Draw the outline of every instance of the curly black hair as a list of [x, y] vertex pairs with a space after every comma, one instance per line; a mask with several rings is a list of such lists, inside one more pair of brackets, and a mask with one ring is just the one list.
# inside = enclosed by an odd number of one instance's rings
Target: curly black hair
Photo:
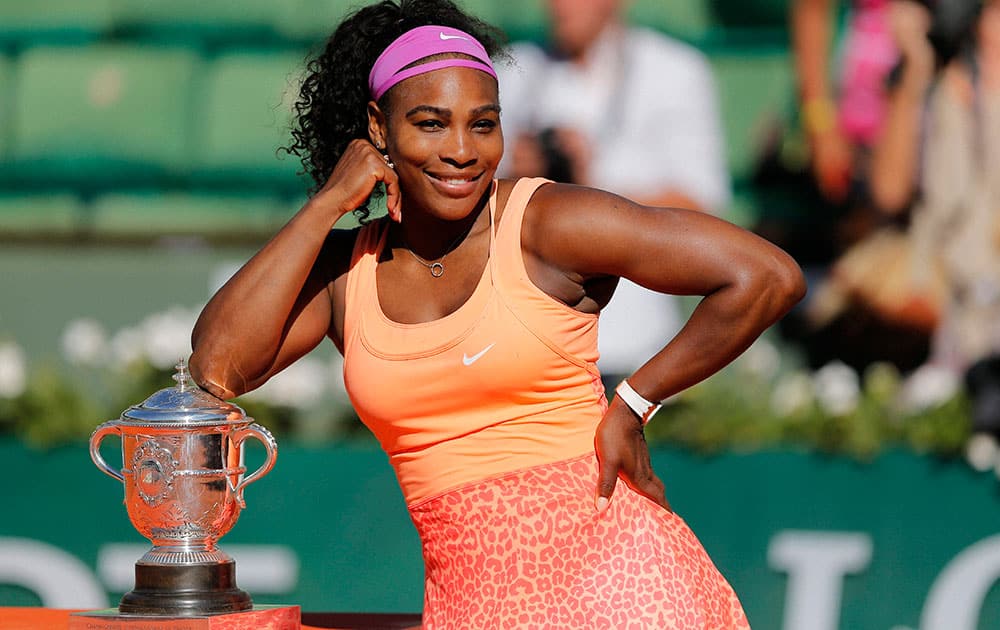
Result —
[[[295, 104], [296, 118], [291, 131], [294, 142], [285, 150], [300, 157], [305, 171], [314, 181], [309, 194], [315, 194], [324, 184], [349, 143], [354, 139], [368, 137], [367, 103], [371, 100], [368, 87], [368, 75], [376, 59], [389, 44], [405, 32], [424, 25], [441, 25], [463, 30], [479, 40], [491, 57], [501, 54], [507, 41], [502, 31], [463, 11], [450, 0], [383, 0], [348, 14], [326, 42], [323, 50], [307, 61], [307, 73]], [[362, 220], [367, 219], [368, 211], [366, 206], [356, 211]], [[378, 102], [381, 107], [387, 95]]]

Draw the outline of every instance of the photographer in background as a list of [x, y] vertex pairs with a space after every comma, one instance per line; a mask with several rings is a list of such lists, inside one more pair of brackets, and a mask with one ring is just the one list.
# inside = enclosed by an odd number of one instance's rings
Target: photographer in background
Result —
[[[626, 0], [547, 0], [551, 42], [544, 48], [526, 42], [512, 45], [513, 66], [498, 68], [502, 99], [502, 117], [508, 148], [499, 171], [508, 177], [545, 176], [554, 180], [604, 188], [644, 204], [720, 212], [728, 205], [730, 191], [714, 77], [704, 56], [696, 49], [651, 30], [625, 24]], [[600, 366], [610, 382], [632, 371], [662, 346], [662, 340], [675, 334], [681, 323], [675, 298], [649, 292], [623, 279], [601, 317]]]

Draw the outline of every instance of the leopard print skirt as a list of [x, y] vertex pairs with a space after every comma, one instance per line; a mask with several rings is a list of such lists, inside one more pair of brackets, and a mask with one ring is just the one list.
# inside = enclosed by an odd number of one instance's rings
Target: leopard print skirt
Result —
[[737, 596], [683, 520], [619, 482], [609, 509], [598, 516], [593, 505], [598, 471], [595, 455], [591, 455], [511, 473], [453, 490], [411, 506], [410, 513], [422, 540], [425, 569], [424, 630], [476, 629], [481, 630], [596, 628], [658, 630], [749, 630], [749, 625]]

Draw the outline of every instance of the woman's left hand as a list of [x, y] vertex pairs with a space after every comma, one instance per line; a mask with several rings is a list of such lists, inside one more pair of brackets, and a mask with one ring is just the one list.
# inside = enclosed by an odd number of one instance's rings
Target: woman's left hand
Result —
[[608, 410], [598, 427], [595, 436], [595, 444], [599, 465], [599, 475], [596, 496], [596, 509], [602, 513], [610, 502], [619, 477], [632, 489], [667, 509], [671, 509], [665, 495], [664, 483], [654, 473], [640, 420], [625, 404], [616, 397], [610, 402]]

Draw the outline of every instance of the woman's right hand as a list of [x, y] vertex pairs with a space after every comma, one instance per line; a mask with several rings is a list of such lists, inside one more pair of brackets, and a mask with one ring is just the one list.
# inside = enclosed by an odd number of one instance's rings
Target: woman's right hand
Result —
[[401, 199], [398, 178], [394, 170], [371, 142], [363, 139], [354, 139], [347, 147], [334, 168], [326, 183], [309, 203], [328, 204], [334, 215], [331, 225], [344, 215], [351, 212], [365, 203], [378, 183], [382, 182], [385, 186], [387, 210], [391, 219], [398, 222], [401, 220]]

